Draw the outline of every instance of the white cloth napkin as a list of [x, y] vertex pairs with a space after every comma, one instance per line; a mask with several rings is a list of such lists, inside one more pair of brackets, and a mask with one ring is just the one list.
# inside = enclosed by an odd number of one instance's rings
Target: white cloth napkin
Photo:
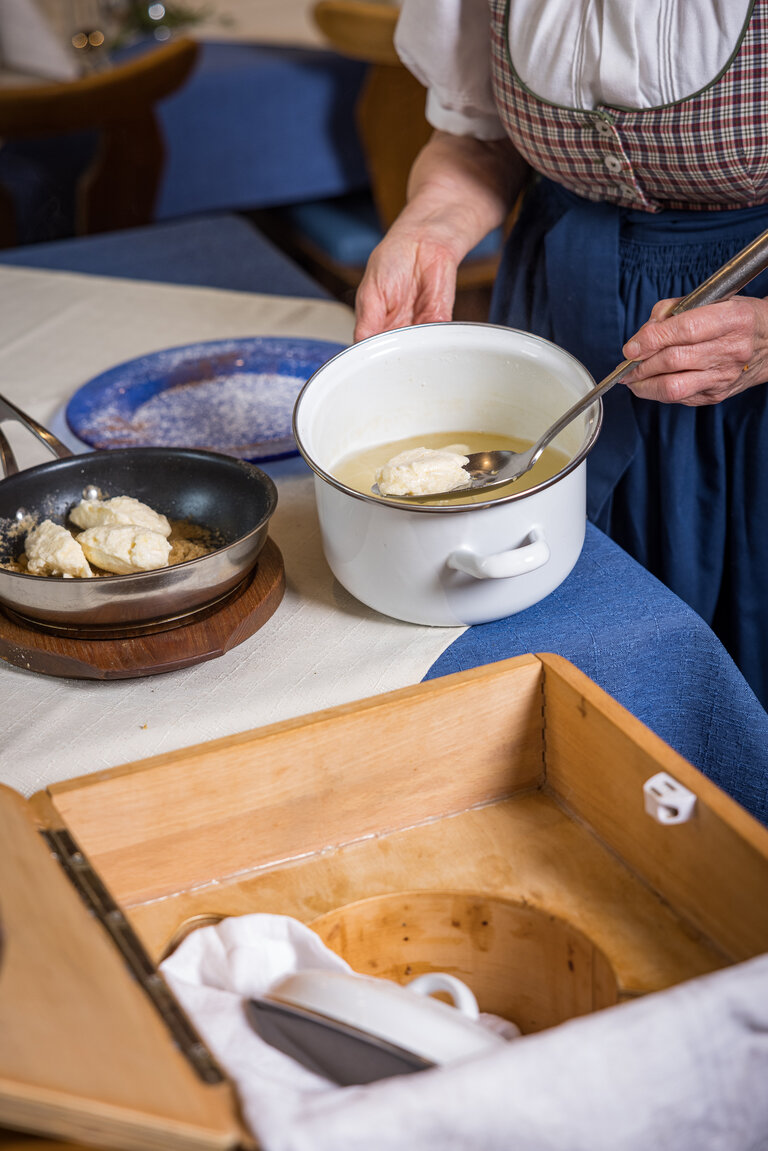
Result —
[[257, 914], [225, 919], [221, 923], [193, 931], [160, 967], [164, 976], [220, 1064], [237, 1086], [245, 1119], [255, 1132], [263, 1121], [280, 1127], [309, 1096], [336, 1090], [335, 1085], [308, 1070], [261, 1039], [250, 1026], [244, 1014], [244, 999], [261, 995], [281, 977], [306, 968], [350, 971], [346, 962], [328, 949], [313, 931], [291, 917]]
[[[223, 1068], [237, 1085], [244, 1115], [255, 1131], [265, 1123], [281, 1125], [308, 1097], [341, 1090], [333, 1083], [311, 1072], [261, 1039], [248, 1024], [244, 1012], [245, 999], [262, 996], [278, 979], [301, 970], [335, 970], [349, 973], [353, 970], [310, 929], [295, 919], [278, 915], [255, 914], [225, 919], [219, 924], [194, 931], [161, 966], [163, 974]], [[494, 1016], [483, 1013], [478, 1021], [504, 1038], [515, 1038], [519, 1033], [516, 1027]]]
[[451, 1066], [358, 1087], [340, 1088], [309, 1072], [259, 1039], [244, 1019], [242, 999], [263, 993], [277, 978], [306, 967], [351, 970], [300, 922], [281, 916], [253, 915], [229, 919], [191, 934], [161, 968], [172, 989], [238, 1090], [244, 1117], [265, 1151], [502, 1151], [744, 1151], [768, 1151], [768, 955], [615, 1008], [611, 1008], [512, 1043], [500, 1051]]

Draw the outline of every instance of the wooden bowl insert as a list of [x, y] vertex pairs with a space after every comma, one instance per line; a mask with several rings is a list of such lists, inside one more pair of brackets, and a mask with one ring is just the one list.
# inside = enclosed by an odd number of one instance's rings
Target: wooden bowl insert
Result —
[[462, 979], [473, 991], [482, 1010], [515, 1022], [524, 1033], [536, 1032], [619, 1002], [617, 981], [605, 955], [581, 932], [562, 919], [517, 902], [462, 894], [418, 891], [369, 898], [326, 913], [310, 924], [320, 937], [357, 972], [405, 983], [424, 972], [445, 971]]

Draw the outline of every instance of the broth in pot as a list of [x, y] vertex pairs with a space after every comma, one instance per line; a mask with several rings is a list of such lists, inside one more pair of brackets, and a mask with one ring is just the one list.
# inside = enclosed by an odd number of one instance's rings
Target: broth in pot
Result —
[[[444, 449], [448, 447], [457, 452], [460, 444], [465, 454], [498, 449], [520, 452], [530, 448], [532, 441], [497, 433], [481, 432], [452, 431], [415, 436], [379, 445], [345, 456], [332, 469], [334, 477], [347, 487], [369, 495], [378, 470], [399, 453], [416, 448]], [[423, 498], [419, 501], [422, 505], [449, 506], [483, 503], [508, 496], [514, 492], [528, 490], [553, 477], [567, 465], [569, 457], [563, 452], [549, 445], [529, 472], [518, 479], [500, 487], [467, 495], [431, 499]], [[387, 499], [408, 504], [408, 500], [390, 494]]]

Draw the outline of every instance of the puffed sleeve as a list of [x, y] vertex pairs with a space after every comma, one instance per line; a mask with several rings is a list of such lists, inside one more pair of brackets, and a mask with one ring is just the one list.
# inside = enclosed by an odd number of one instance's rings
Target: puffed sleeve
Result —
[[458, 135], [469, 135], [486, 140], [502, 138], [505, 132], [497, 113], [491, 85], [490, 18], [488, 0], [403, 0], [395, 36], [395, 47], [404, 64], [428, 90], [426, 109], [427, 118], [434, 127]]

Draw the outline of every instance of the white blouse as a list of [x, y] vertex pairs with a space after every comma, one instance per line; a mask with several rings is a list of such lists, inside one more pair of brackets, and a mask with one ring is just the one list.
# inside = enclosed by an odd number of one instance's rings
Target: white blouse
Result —
[[[651, 108], [684, 100], [715, 80], [728, 63], [739, 41], [751, 11], [751, 0], [510, 0], [509, 36], [511, 60], [520, 79], [539, 99], [572, 108], [593, 109], [602, 104], [627, 109]], [[436, 127], [456, 134], [494, 140], [505, 135], [494, 105], [490, 74], [490, 27], [489, 0], [404, 0], [394, 42], [402, 61], [428, 89], [427, 118]]]

